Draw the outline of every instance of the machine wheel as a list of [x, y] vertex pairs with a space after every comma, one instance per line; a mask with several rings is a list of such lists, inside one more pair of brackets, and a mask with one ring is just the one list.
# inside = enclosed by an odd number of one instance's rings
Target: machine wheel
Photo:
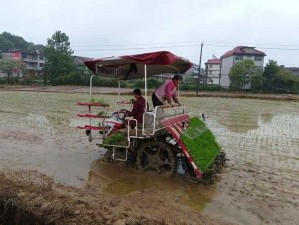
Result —
[[135, 167], [136, 169], [136, 156], [137, 158], [136, 153], [134, 150], [129, 149], [128, 151], [126, 165], [128, 167]]
[[174, 173], [176, 165], [175, 155], [174, 155], [172, 150], [168, 144], [158, 141], [151, 140], [143, 143], [139, 146], [137, 153], [137, 163], [138, 169], [146, 171], [154, 171], [166, 176], [170, 176]]

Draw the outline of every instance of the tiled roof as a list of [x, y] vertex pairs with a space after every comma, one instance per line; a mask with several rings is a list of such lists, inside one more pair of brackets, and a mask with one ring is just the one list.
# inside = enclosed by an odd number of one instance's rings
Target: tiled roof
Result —
[[255, 47], [243, 46], [238, 46], [233, 49], [227, 52], [219, 58], [225, 58], [234, 55], [248, 55], [261, 56], [265, 56], [267, 55], [263, 52], [255, 49]]
[[221, 63], [221, 59], [213, 58], [215, 59], [210, 59], [204, 64], [220, 64]]

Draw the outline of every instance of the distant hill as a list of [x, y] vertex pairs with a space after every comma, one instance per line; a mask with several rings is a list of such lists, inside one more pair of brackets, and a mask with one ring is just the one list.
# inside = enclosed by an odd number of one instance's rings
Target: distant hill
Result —
[[14, 35], [11, 34], [7, 32], [2, 32], [4, 33], [0, 34], [0, 53], [3, 52], [7, 52], [10, 50], [17, 49], [19, 49], [23, 52], [27, 52], [33, 49], [37, 49], [42, 50], [46, 47], [45, 46], [37, 44], [36, 46], [34, 43], [25, 41], [22, 37]]

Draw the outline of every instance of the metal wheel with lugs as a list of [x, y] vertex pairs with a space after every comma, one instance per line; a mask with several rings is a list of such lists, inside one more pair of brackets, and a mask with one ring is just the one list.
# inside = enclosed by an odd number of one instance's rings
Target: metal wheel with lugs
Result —
[[166, 176], [172, 176], [175, 170], [176, 164], [175, 156], [170, 146], [166, 143], [158, 141], [153, 140], [149, 140], [142, 143], [138, 146], [137, 157], [137, 163], [138, 169], [146, 171], [154, 171]]

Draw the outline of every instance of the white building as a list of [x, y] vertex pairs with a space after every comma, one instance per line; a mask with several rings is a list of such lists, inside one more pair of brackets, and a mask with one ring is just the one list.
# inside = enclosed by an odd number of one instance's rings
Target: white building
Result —
[[242, 46], [238, 46], [233, 49], [227, 52], [223, 55], [221, 56], [220, 75], [220, 85], [223, 87], [229, 87], [230, 85], [229, 74], [230, 70], [235, 63], [240, 62], [243, 60], [249, 59], [253, 61], [254, 62], [256, 66], [263, 68], [264, 62], [264, 56], [266, 56], [267, 55], [263, 52], [255, 49], [255, 47]]
[[205, 64], [206, 80], [207, 80], [206, 83], [209, 84], [220, 84], [220, 69], [221, 59], [215, 58], [211, 59], [209, 59]]

